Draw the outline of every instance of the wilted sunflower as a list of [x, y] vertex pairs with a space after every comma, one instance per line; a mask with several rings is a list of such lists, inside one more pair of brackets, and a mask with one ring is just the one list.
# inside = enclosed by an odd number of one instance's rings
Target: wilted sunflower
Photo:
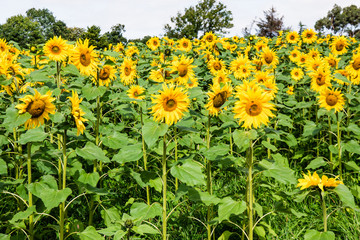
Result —
[[112, 81], [116, 78], [115, 74], [116, 70], [110, 65], [105, 65], [101, 67], [98, 70], [93, 72], [92, 74], [93, 78], [92, 79], [95, 84], [99, 81], [99, 86], [109, 86]]
[[209, 114], [213, 116], [216, 115], [216, 117], [221, 110], [221, 108], [230, 96], [232, 92], [232, 88], [230, 84], [226, 84], [222, 87], [218, 84], [213, 84], [211, 87], [211, 91], [207, 93], [209, 97], [208, 102], [205, 106], [206, 109], [209, 110]]
[[258, 128], [262, 124], [267, 125], [269, 121], [269, 117], [274, 117], [275, 115], [270, 111], [275, 109], [274, 104], [270, 103], [271, 96], [267, 94], [260, 88], [251, 88], [244, 92], [241, 91], [236, 94], [239, 99], [235, 104], [233, 111], [235, 114], [234, 118], [239, 118], [239, 123], [244, 122], [242, 127], [247, 128]]
[[303, 31], [301, 37], [302, 35], [302, 41], [305, 43], [310, 44], [316, 41], [317, 39], [316, 32], [312, 29], [307, 29]]
[[347, 52], [347, 48], [349, 44], [349, 43], [346, 37], [342, 36], [336, 36], [330, 46], [331, 48], [331, 52], [336, 55], [341, 55]]
[[323, 191], [324, 191], [324, 187], [336, 187], [340, 184], [343, 184], [343, 182], [339, 180], [336, 179], [338, 178], [329, 178], [325, 175], [322, 176], [320, 180], [320, 178], [319, 175], [315, 172], [314, 171], [313, 176], [309, 170], [307, 175], [303, 173], [304, 178], [302, 179], [298, 179], [298, 182], [297, 187], [301, 187], [300, 190], [301, 190], [312, 187], [318, 187]]
[[136, 62], [133, 61], [129, 58], [124, 58], [124, 60], [120, 67], [120, 78], [121, 82], [125, 85], [129, 85], [134, 83], [137, 75], [136, 66]]
[[[127, 92], [127, 96], [128, 94], [129, 98], [134, 99], [141, 100], [145, 99], [145, 95], [143, 93], [145, 92], [145, 88], [142, 87], [138, 85], [132, 85]], [[137, 102], [132, 102], [135, 103]]]
[[89, 46], [89, 41], [90, 40], [86, 39], [83, 41], [80, 39], [78, 39], [76, 46], [73, 51], [71, 58], [72, 63], [79, 69], [81, 74], [88, 75], [89, 75], [96, 69], [97, 63], [98, 61], [97, 56], [94, 50], [95, 46]]
[[289, 43], [294, 44], [298, 42], [299, 40], [299, 36], [297, 32], [295, 31], [291, 31], [293, 32], [289, 32], [286, 36], [286, 41]]
[[54, 115], [55, 111], [55, 106], [52, 102], [56, 99], [51, 97], [51, 91], [48, 91], [45, 95], [41, 95], [37, 90], [33, 90], [35, 91], [35, 95], [27, 95], [19, 100], [25, 103], [16, 105], [16, 108], [19, 109], [19, 114], [22, 114], [28, 112], [32, 117], [25, 122], [25, 129], [35, 128], [43, 124], [44, 124], [44, 119], [49, 119], [49, 113]]
[[155, 104], [152, 108], [151, 114], [152, 113], [155, 121], [161, 121], [165, 120], [165, 124], [171, 125], [179, 121], [182, 117], [185, 114], [183, 113], [188, 111], [189, 104], [190, 102], [187, 93], [185, 93], [183, 89], [179, 87], [172, 85], [167, 86], [165, 83], [162, 88], [164, 89], [159, 91], [160, 95], [152, 95], [151, 101]]
[[153, 37], [149, 39], [146, 44], [147, 44], [147, 45], [151, 50], [155, 51], [160, 45], [160, 39], [157, 37]]
[[330, 89], [326, 88], [326, 89], [320, 92], [320, 96], [318, 96], [320, 105], [320, 107], [322, 107], [328, 110], [329, 112], [331, 109], [335, 109], [335, 112], [342, 111], [343, 107], [344, 107], [345, 101], [343, 97], [343, 95], [340, 90], [335, 89]]
[[47, 41], [45, 44], [43, 49], [46, 56], [48, 56], [50, 60], [59, 61], [65, 61], [69, 53], [68, 52], [68, 44], [67, 46], [66, 40], [63, 40], [60, 35], [60, 37], [54, 36], [54, 37]]
[[76, 126], [77, 126], [77, 136], [79, 136], [81, 132], [82, 135], [85, 128], [83, 121], [84, 122], [89, 121], [86, 119], [82, 117], [85, 115], [85, 112], [81, 109], [79, 105], [82, 101], [82, 97], [80, 100], [76, 91], [72, 90], [72, 97], [68, 97], [70, 100], [72, 104], [72, 112], [71, 112], [74, 118]]
[[279, 62], [278, 58], [275, 52], [268, 47], [263, 47], [262, 50], [262, 55], [261, 53], [262, 60], [264, 64], [269, 66], [273, 68], [277, 67], [276, 66]]

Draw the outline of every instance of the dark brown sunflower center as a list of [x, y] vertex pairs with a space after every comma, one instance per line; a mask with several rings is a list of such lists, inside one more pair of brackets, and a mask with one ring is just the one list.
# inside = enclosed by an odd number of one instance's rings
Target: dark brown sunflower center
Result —
[[188, 43], [187, 42], [183, 42], [183, 47], [186, 48], [188, 47]]
[[300, 73], [296, 71], [294, 74], [296, 76], [300, 75], [298, 74]]
[[242, 71], [243, 73], [247, 73], [247, 69], [245, 68], [243, 68]]
[[336, 103], [338, 102], [338, 97], [332, 94], [329, 94], [326, 98], [326, 102], [329, 106], [333, 106], [337, 104]]
[[261, 106], [256, 103], [253, 101], [252, 101], [248, 103], [245, 110], [246, 110], [247, 114], [251, 116], [256, 116], [260, 114], [262, 110]]
[[342, 42], [338, 42], [337, 44], [336, 42], [336, 50], [338, 51], [342, 51], [345, 46]]
[[99, 78], [102, 80], [107, 80], [109, 78], [110, 74], [110, 73], [109, 69], [105, 68], [104, 68], [100, 70], [99, 74]]
[[187, 72], [188, 72], [188, 68], [186, 64], [180, 64], [178, 67], [179, 76], [182, 77], [186, 76]]
[[60, 48], [57, 46], [53, 46], [51, 50], [53, 51], [51, 52], [56, 54], [60, 52]]
[[264, 83], [264, 79], [260, 78], [258, 79], [258, 83]]
[[312, 38], [312, 34], [310, 33], [309, 33], [305, 36], [309, 39]]
[[272, 63], [273, 59], [273, 55], [269, 53], [267, 54], [266, 54], [264, 58], [266, 63], [268, 64]]
[[214, 97], [213, 102], [213, 106], [216, 108], [220, 108], [226, 101], [226, 92], [221, 92], [219, 93]]
[[331, 67], [335, 67], [336, 65], [336, 61], [333, 59], [329, 59], [328, 62]]
[[206, 39], [208, 42], [212, 42], [213, 40], [213, 36], [209, 35], [209, 37], [208, 35]]
[[90, 65], [91, 61], [90, 53], [88, 52], [84, 52], [86, 53], [81, 53], [80, 56], [80, 63], [84, 66], [86, 67]]
[[32, 117], [30, 118], [37, 118], [41, 116], [45, 110], [45, 103], [41, 100], [37, 100], [30, 102], [26, 109], [27, 112], [31, 114]]
[[177, 102], [173, 99], [169, 99], [165, 101], [164, 104], [164, 110], [170, 112], [176, 109], [177, 105]]
[[290, 37], [290, 40], [294, 40], [295, 38], [294, 34], [293, 36], [292, 34]]
[[324, 78], [323, 74], [319, 73], [316, 79], [316, 81], [317, 85], [321, 86], [325, 84], [325, 76]]
[[0, 46], [0, 50], [3, 51], [5, 51], [5, 47], [4, 46]]
[[73, 111], [73, 115], [75, 119], [80, 119], [81, 115], [80, 109], [78, 108]]
[[221, 70], [222, 67], [220, 63], [219, 62], [215, 62], [213, 65], [214, 69], [217, 71]]
[[353, 68], [356, 70], [360, 69], [360, 58], [356, 58], [352, 64]]
[[125, 66], [124, 71], [125, 75], [128, 76], [131, 74], [131, 68], [127, 66]]
[[136, 90], [133, 94], [133, 95], [135, 98], [139, 96], [139, 94]]

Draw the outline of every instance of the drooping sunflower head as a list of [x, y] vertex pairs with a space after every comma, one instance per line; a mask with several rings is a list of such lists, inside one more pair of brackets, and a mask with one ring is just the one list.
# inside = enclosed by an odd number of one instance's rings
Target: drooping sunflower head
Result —
[[340, 90], [334, 89], [329, 89], [327, 88], [320, 92], [319, 101], [320, 107], [322, 107], [328, 110], [329, 111], [332, 109], [336, 110], [335, 111], [335, 112], [342, 111], [343, 108], [345, 104], [345, 101], [343, 95]]
[[171, 125], [179, 121], [183, 117], [184, 113], [188, 111], [190, 101], [187, 94], [181, 87], [177, 87], [173, 85], [169, 85], [163, 84], [163, 90], [159, 90], [160, 95], [153, 95], [151, 99], [153, 104], [156, 104], [150, 109], [152, 109], [151, 113], [153, 114], [154, 120], [158, 122], [161, 121], [165, 121], [166, 124]]
[[160, 39], [157, 37], [153, 37], [149, 39], [146, 44], [147, 44], [147, 45], [151, 50], [155, 51], [160, 45]]
[[264, 47], [262, 50], [262, 55], [261, 53], [263, 63], [271, 67], [276, 67], [276, 66], [279, 62], [278, 58], [275, 52], [268, 47]]
[[44, 124], [44, 119], [49, 119], [49, 113], [54, 115], [55, 111], [55, 106], [52, 102], [56, 99], [51, 97], [51, 91], [48, 91], [45, 95], [41, 95], [37, 90], [34, 90], [36, 94], [32, 95], [26, 95], [25, 97], [18, 99], [24, 103], [16, 105], [16, 108], [19, 109], [19, 114], [28, 113], [32, 116], [25, 123], [25, 129], [35, 128], [43, 124]]
[[232, 92], [232, 88], [230, 84], [226, 84], [221, 87], [221, 85], [219, 84], [213, 84], [211, 87], [211, 91], [207, 93], [209, 97], [208, 102], [205, 106], [206, 109], [209, 110], [209, 114], [213, 116], [216, 115], [216, 117], [221, 110], [221, 108], [225, 103], [230, 96]]
[[82, 102], [82, 97], [80, 100], [76, 91], [72, 90], [72, 96], [67, 98], [70, 99], [70, 100], [72, 104], [72, 110], [71, 112], [74, 118], [77, 129], [77, 136], [79, 136], [81, 132], [82, 135], [85, 128], [84, 122], [89, 121], [86, 119], [82, 117], [86, 114], [85, 113], [80, 107], [80, 103]]
[[305, 43], [310, 44], [316, 41], [317, 39], [316, 32], [312, 29], [307, 29], [302, 32], [302, 41]]
[[99, 86], [109, 86], [112, 81], [116, 78], [115, 73], [116, 71], [113, 66], [109, 65], [104, 65], [92, 73], [93, 78], [92, 79], [95, 84], [97, 84], [97, 80], [99, 82]]
[[243, 123], [242, 127], [247, 128], [245, 129], [252, 128], [258, 128], [263, 124], [267, 125], [270, 120], [269, 118], [276, 116], [270, 111], [275, 110], [274, 104], [270, 103], [271, 96], [267, 94], [260, 88], [249, 88], [246, 92], [238, 92], [237, 95], [240, 99], [236, 102], [233, 110], [235, 114], [235, 118], [239, 118], [239, 123]]
[[73, 55], [72, 53], [71, 59], [72, 63], [79, 69], [81, 74], [88, 75], [89, 75], [96, 69], [98, 62], [97, 55], [94, 50], [95, 46], [89, 46], [89, 40], [87, 39], [86, 38], [83, 42], [80, 38], [77, 42], [76, 46], [73, 50]]
[[46, 56], [48, 56], [50, 60], [59, 61], [65, 61], [66, 58], [69, 54], [68, 49], [68, 45], [66, 42], [66, 40], [63, 40], [60, 35], [60, 37], [54, 36], [54, 37], [47, 41], [45, 44], [43, 49]]
[[341, 55], [347, 52], [347, 48], [349, 44], [348, 39], [346, 37], [342, 36], [336, 36], [334, 40], [330, 45], [332, 53], [336, 55]]

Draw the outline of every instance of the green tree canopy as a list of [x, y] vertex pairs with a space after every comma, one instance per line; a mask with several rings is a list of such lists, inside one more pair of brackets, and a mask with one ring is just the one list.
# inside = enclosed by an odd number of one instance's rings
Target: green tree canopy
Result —
[[123, 35], [123, 34], [125, 31], [125, 25], [119, 24], [118, 24], [111, 27], [111, 31], [104, 34], [107, 39], [108, 43], [114, 44], [114, 45], [120, 42], [124, 43], [126, 42], [126, 38]]
[[81, 37], [83, 39], [89, 39], [89, 45], [97, 46], [95, 47], [98, 49], [104, 48], [108, 46], [108, 42], [106, 36], [100, 34], [101, 30], [101, 28], [97, 26], [93, 25], [93, 26], [87, 28], [87, 31], [82, 34]]
[[271, 38], [277, 36], [279, 31], [284, 30], [283, 17], [284, 16], [280, 17], [276, 16], [278, 15], [275, 8], [271, 7], [268, 11], [264, 11], [265, 19], [260, 19], [257, 23], [258, 31], [257, 31], [259, 36], [262, 36]]
[[328, 10], [327, 16], [320, 19], [315, 23], [315, 29], [318, 31], [323, 32], [327, 30], [335, 34], [339, 33], [340, 34], [346, 33], [352, 37], [360, 37], [360, 7], [353, 5], [343, 8], [335, 4], [333, 8], [329, 12]]
[[175, 38], [179, 38], [186, 37], [191, 39], [198, 38], [202, 34], [212, 31], [214, 33], [223, 34], [227, 33], [226, 29], [232, 28], [233, 24], [231, 23], [233, 19], [231, 10], [227, 10], [225, 5], [215, 0], [201, 0], [197, 5], [186, 8], [184, 13], [178, 12], [176, 16], [171, 18], [171, 22], [173, 26], [167, 23], [164, 27], [165, 35], [169, 37]]

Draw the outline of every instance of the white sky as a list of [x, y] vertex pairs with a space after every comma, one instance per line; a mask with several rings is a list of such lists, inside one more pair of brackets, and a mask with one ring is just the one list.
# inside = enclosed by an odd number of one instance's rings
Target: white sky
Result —
[[[65, 22], [68, 27], [80, 27], [85, 28], [94, 25], [98, 26], [102, 29], [102, 33], [109, 31], [111, 27], [119, 23], [125, 25], [125, 31], [124, 36], [129, 39], [140, 38], [147, 35], [154, 36], [162, 36], [164, 33], [163, 28], [166, 23], [170, 23], [170, 18], [176, 15], [179, 11], [183, 13], [185, 8], [196, 5], [197, 0], [90, 0], [1, 0], [0, 17], [0, 24], [5, 23], [7, 18], [16, 15], [21, 14], [25, 15], [26, 11], [33, 7], [38, 9], [47, 8], [53, 13], [57, 20], [61, 20]], [[264, 19], [264, 11], [269, 10], [272, 6], [277, 10], [278, 16], [284, 16], [284, 20], [285, 26], [289, 26], [298, 31], [300, 20], [308, 28], [313, 28], [316, 21], [321, 18], [326, 16], [327, 12], [332, 9], [335, 4], [345, 7], [352, 4], [360, 6], [360, 0], [253, 0], [222, 0], [221, 2], [227, 6], [227, 9], [232, 11], [234, 28], [230, 29], [229, 36], [237, 35], [241, 37], [243, 28], [250, 27], [253, 20]], [[254, 23], [252, 32], [254, 35], [256, 26]]]

